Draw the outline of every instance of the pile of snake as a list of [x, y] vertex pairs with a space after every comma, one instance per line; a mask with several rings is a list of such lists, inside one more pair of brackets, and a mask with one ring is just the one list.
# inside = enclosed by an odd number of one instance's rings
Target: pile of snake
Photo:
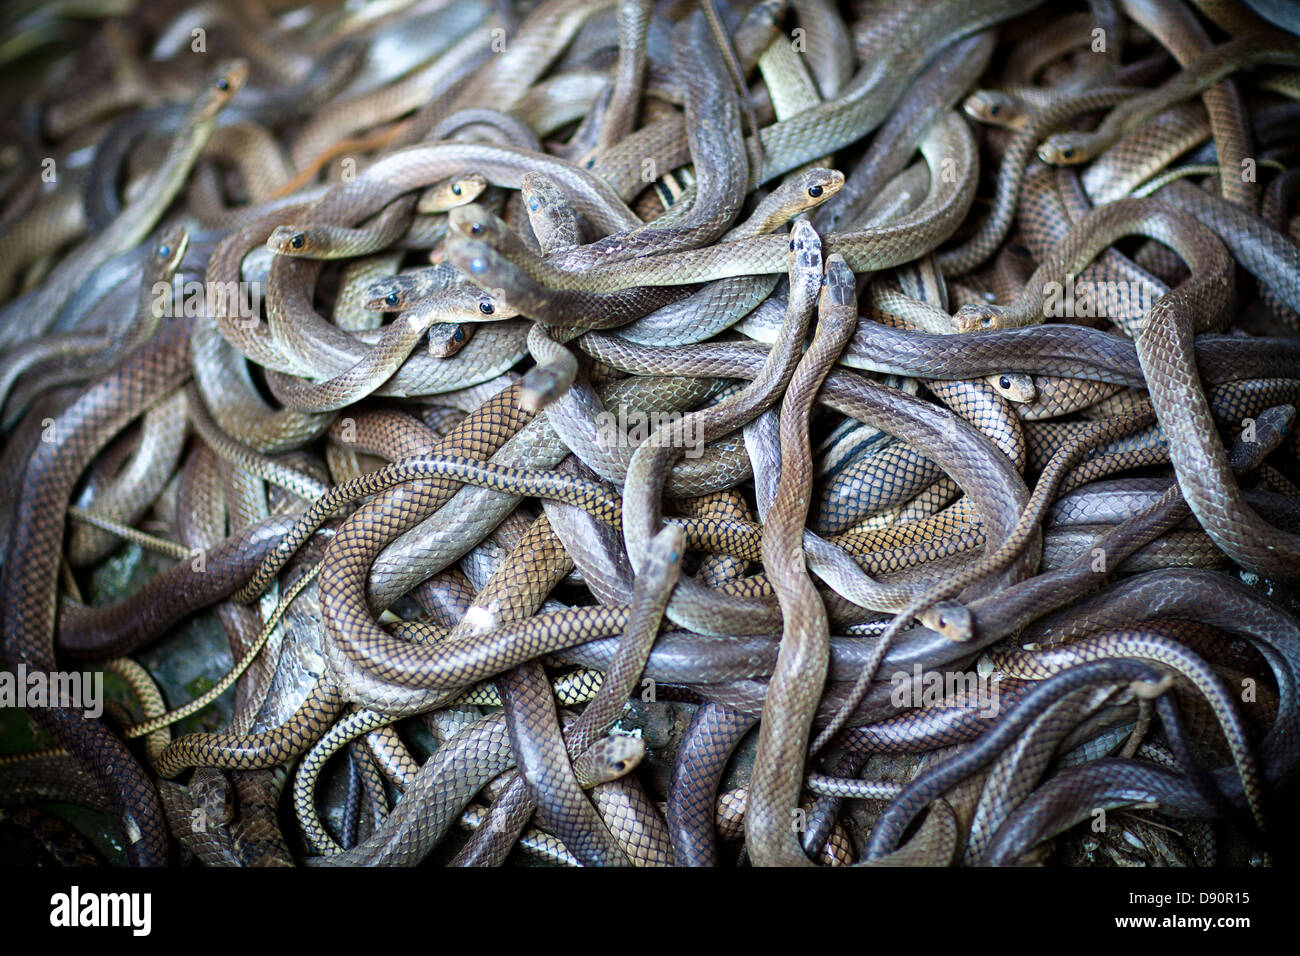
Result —
[[0, 20], [0, 457], [0, 667], [0, 849], [23, 860], [71, 865], [1164, 866], [1269, 865], [1293, 845], [1300, 750], [1300, 245], [1300, 15], [1263, 0], [875, 0], [342, 0], [12, 3]]

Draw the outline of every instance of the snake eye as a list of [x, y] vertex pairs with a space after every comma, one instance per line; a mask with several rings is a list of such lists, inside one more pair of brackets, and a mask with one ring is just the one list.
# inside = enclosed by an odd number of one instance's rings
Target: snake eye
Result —
[[305, 244], [305, 236], [300, 233], [294, 235], [290, 240], [290, 245], [296, 249], [301, 249]]
[[1060, 151], [1060, 157], [1065, 160], [1069, 160], [1073, 158], [1075, 154], [1075, 151], [1073, 147], [1066, 147]]
[[484, 225], [480, 222], [475, 222], [470, 225], [469, 230], [470, 234], [476, 236], [480, 235], [484, 230]]
[[815, 185], [808, 188], [807, 192], [810, 197], [815, 198], [821, 197], [824, 191], [822, 186], [819, 185]]
[[469, 266], [470, 271], [477, 274], [483, 273], [487, 268], [487, 261], [481, 257], [476, 257], [470, 261]]
[[164, 258], [169, 256], [171, 253], [171, 247], [165, 244], [158, 247], [157, 255]]
[[453, 341], [458, 342], [462, 341], [464, 337], [464, 331], [458, 327], [455, 331], [452, 337]]
[[989, 108], [989, 116], [996, 116], [1000, 114], [1001, 110], [1001, 105], [994, 103]]
[[985, 328], [989, 328], [993, 325], [993, 321], [992, 317], [988, 316], [981, 317], [980, 323], [981, 327]]
[[387, 294], [384, 298], [385, 303], [391, 305], [397, 305], [399, 301], [399, 297], [398, 292], [394, 291]]
[[536, 211], [539, 207], [539, 202], [536, 197], [529, 198], [528, 207], [530, 211]]
[[229, 89], [229, 83], [228, 79], [224, 77], [219, 77], [216, 81], [215, 85], [218, 90], [225, 91]]
[[479, 308], [480, 312], [486, 315], [489, 315], [493, 314], [495, 310], [493, 305], [488, 302], [479, 302]]
[[462, 194], [462, 187], [458, 184], [453, 184], [451, 187], [451, 191], [454, 195], [458, 196]]
[[680, 557], [678, 550], [673, 550], [669, 555], [669, 562], [677, 562]]
[[999, 382], [1000, 387], [1004, 389], [1009, 389], [1011, 386], [1011, 382], [1009, 378], [1005, 375], [1000, 377]]
[[936, 621], [936, 625], [938, 629], [942, 630], [947, 626], [947, 622], [945, 616], [939, 616]]

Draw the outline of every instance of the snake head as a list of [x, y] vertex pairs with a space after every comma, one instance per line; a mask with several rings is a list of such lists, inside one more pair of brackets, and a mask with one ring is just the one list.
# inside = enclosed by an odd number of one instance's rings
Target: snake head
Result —
[[189, 230], [184, 226], [179, 226], [162, 237], [154, 250], [153, 259], [156, 275], [166, 279], [173, 275], [179, 267], [188, 249], [189, 241]]
[[224, 773], [216, 768], [201, 767], [197, 768], [188, 788], [195, 806], [203, 809], [209, 822], [224, 824], [231, 822], [234, 818], [236, 810], [236, 802], [231, 783]]
[[1038, 147], [1037, 154], [1042, 161], [1051, 165], [1078, 165], [1092, 158], [1092, 150], [1088, 147], [1089, 140], [1087, 134], [1075, 132], [1065, 132], [1051, 135]]
[[968, 642], [974, 637], [974, 627], [973, 616], [965, 606], [951, 602], [943, 602], [934, 605], [920, 613], [917, 618], [921, 624], [955, 642]]
[[796, 220], [792, 227], [789, 240], [788, 272], [805, 272], [816, 275], [819, 283], [823, 270], [823, 264], [821, 252], [821, 239], [812, 224], [806, 220]]
[[1229, 450], [1229, 463], [1235, 471], [1247, 470], [1254, 467], [1275, 450], [1292, 427], [1296, 417], [1296, 410], [1290, 403], [1268, 407], [1256, 416], [1251, 427], [1245, 427], [1236, 435]]
[[795, 178], [789, 185], [793, 187], [795, 195], [802, 203], [802, 208], [811, 208], [825, 201], [840, 191], [845, 181], [844, 174], [837, 170], [817, 167], [806, 171]]
[[534, 234], [548, 250], [573, 246], [581, 242], [577, 217], [566, 195], [556, 182], [541, 173], [530, 171], [521, 178], [520, 190]]
[[473, 303], [479, 321], [502, 319], [518, 315], [533, 315], [535, 310], [544, 310], [550, 306], [549, 291], [535, 283], [507, 257], [486, 243], [454, 234], [446, 242], [446, 261], [459, 268], [469, 283], [488, 295], [477, 295]]
[[458, 323], [435, 323], [430, 326], [427, 336], [428, 353], [431, 357], [440, 358], [449, 358], [459, 352], [468, 342], [472, 334], [472, 327], [463, 326]]
[[519, 406], [522, 410], [535, 413], [551, 404], [566, 392], [573, 381], [553, 365], [537, 365], [525, 372], [520, 383]]
[[448, 224], [453, 233], [467, 238], [495, 244], [509, 230], [501, 220], [485, 208], [476, 204], [467, 204], [450, 210], [448, 214]]
[[855, 328], [858, 320], [856, 304], [856, 277], [841, 254], [835, 253], [826, 259], [819, 302], [819, 323], [832, 323], [836, 329]]
[[1002, 320], [1005, 310], [1000, 306], [990, 303], [969, 303], [959, 308], [950, 321], [955, 332], [964, 333], [989, 330], [1003, 327]]
[[989, 90], [980, 90], [969, 96], [963, 103], [963, 111], [975, 121], [1007, 129], [1017, 129], [1024, 126], [1028, 118], [1028, 111], [1021, 100], [1005, 92]]
[[487, 179], [481, 173], [467, 171], [455, 175], [446, 180], [431, 187], [422, 194], [416, 205], [416, 211], [424, 214], [441, 213], [468, 204], [480, 196], [486, 189], [488, 185]]
[[249, 65], [247, 59], [237, 58], [222, 62], [213, 72], [198, 101], [198, 111], [205, 119], [214, 116], [229, 103], [234, 96], [245, 84], [249, 75]]
[[520, 192], [530, 213], [539, 211], [544, 205], [567, 205], [567, 198], [556, 182], [548, 176], [536, 171], [529, 171], [520, 179]]
[[422, 268], [411, 272], [385, 277], [367, 285], [364, 294], [364, 307], [371, 311], [389, 312], [407, 310], [457, 285], [465, 285], [464, 281], [456, 270], [450, 264], [440, 264], [436, 266]]
[[774, 231], [803, 212], [819, 205], [839, 192], [844, 182], [844, 175], [837, 170], [816, 167], [805, 171], [781, 184], [762, 200], [751, 216], [751, 220], [760, 224], [759, 232]]
[[365, 292], [364, 306], [367, 310], [387, 312], [402, 310], [410, 307], [413, 303], [411, 295], [416, 285], [415, 280], [408, 276], [397, 275], [386, 277], [369, 285]]
[[492, 289], [492, 279], [496, 268], [504, 258], [484, 243], [458, 235], [453, 235], [448, 240], [445, 248], [446, 260], [458, 268], [468, 280], [481, 289]]
[[652, 567], [679, 568], [685, 556], [686, 546], [686, 532], [680, 525], [667, 524], [651, 538], [646, 551], [647, 561], [644, 567]]
[[319, 246], [319, 240], [313, 236], [311, 227], [302, 228], [292, 225], [283, 225], [275, 228], [268, 238], [266, 245], [268, 249], [278, 254], [310, 258]]
[[437, 293], [437, 306], [442, 313], [463, 323], [499, 321], [515, 317], [521, 314], [505, 302], [503, 290], [489, 286], [482, 288], [457, 273], [445, 290]]
[[1290, 404], [1280, 404], [1267, 407], [1256, 417], [1255, 430], [1255, 440], [1273, 449], [1277, 446], [1294, 425], [1297, 415], [1296, 408]]
[[1006, 400], [1019, 404], [1026, 404], [1034, 401], [1037, 396], [1037, 388], [1031, 375], [1024, 373], [1003, 373], [988, 376], [984, 379]]
[[645, 754], [645, 743], [641, 738], [618, 734], [613, 734], [598, 740], [574, 762], [574, 769], [581, 786], [588, 787], [613, 781], [629, 773], [641, 762]]

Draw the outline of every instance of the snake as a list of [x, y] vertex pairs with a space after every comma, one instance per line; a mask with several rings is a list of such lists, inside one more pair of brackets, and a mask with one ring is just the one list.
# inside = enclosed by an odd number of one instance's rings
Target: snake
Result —
[[811, 345], [791, 376], [782, 405], [780, 445], [782, 459], [781, 477], [770, 509], [763, 541], [763, 559], [782, 609], [783, 630], [781, 650], [764, 705], [766, 718], [762, 720], [746, 819], [746, 838], [754, 861], [759, 865], [807, 861], [788, 818], [797, 801], [799, 777], [785, 771], [801, 758], [807, 743], [815, 703], [825, 678], [829, 653], [829, 636], [825, 610], [802, 564], [802, 534], [811, 482], [807, 424], [816, 391], [854, 329], [857, 317], [852, 272], [842, 258], [833, 254], [827, 258], [818, 307], [818, 326]]

